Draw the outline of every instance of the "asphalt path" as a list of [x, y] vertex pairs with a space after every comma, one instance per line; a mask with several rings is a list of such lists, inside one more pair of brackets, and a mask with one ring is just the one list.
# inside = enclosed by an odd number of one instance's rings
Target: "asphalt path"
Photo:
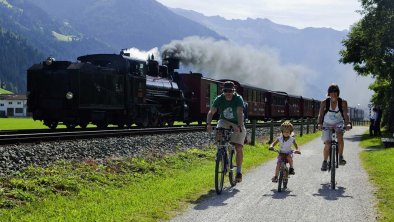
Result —
[[358, 146], [361, 135], [368, 128], [364, 127], [355, 127], [350, 131], [345, 133], [345, 151], [344, 156], [347, 161], [346, 166], [340, 166], [337, 170], [337, 190], [330, 189], [330, 174], [326, 172], [321, 172], [322, 154], [323, 145], [320, 137], [300, 147], [302, 155], [294, 155], [294, 161], [295, 175], [289, 179], [288, 189], [279, 193], [277, 189], [277, 184], [271, 182], [276, 162], [275, 160], [269, 162], [254, 169], [243, 175], [243, 181], [231, 189], [227, 181], [226, 188], [221, 195], [217, 195], [213, 190], [206, 195], [202, 196], [185, 211], [172, 220], [173, 222], [189, 221], [272, 221], [376, 221], [377, 214], [375, 208], [376, 201], [373, 195], [373, 188], [364, 169], [360, 166], [359, 153], [362, 149]]

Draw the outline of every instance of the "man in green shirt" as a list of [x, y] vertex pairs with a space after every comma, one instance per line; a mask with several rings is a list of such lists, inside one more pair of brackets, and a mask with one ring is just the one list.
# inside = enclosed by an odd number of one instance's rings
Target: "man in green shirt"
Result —
[[236, 151], [236, 156], [237, 170], [236, 181], [241, 183], [242, 179], [242, 175], [241, 170], [243, 159], [243, 146], [246, 135], [246, 129], [244, 125], [243, 106], [244, 104], [242, 96], [241, 96], [236, 93], [234, 83], [230, 81], [226, 81], [224, 84], [223, 93], [216, 97], [207, 115], [207, 131], [210, 133], [212, 129], [211, 123], [213, 115], [219, 110], [220, 117], [218, 122], [217, 127], [229, 128], [231, 127], [235, 130], [231, 137], [231, 143], [234, 144]]

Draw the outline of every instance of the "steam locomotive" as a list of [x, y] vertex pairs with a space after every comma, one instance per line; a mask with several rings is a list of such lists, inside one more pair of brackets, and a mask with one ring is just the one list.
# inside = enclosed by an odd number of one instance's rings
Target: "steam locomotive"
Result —
[[[220, 94], [224, 83], [227, 79], [217, 80], [204, 77], [199, 73], [179, 73], [175, 71], [179, 66], [179, 60], [172, 57], [164, 57], [162, 66], [152, 57], [145, 61], [132, 58], [123, 51], [119, 54], [96, 54], [77, 57], [78, 62], [64, 61], [56, 61], [50, 58], [39, 64], [35, 64], [27, 70], [28, 112], [32, 113], [33, 119], [43, 121], [48, 128], [55, 129], [61, 122], [71, 130], [77, 126], [84, 128], [90, 123], [95, 125], [99, 128], [106, 128], [109, 124], [121, 127], [130, 127], [134, 124], [141, 127], [154, 127], [166, 125], [172, 126], [177, 121], [188, 123], [197, 122], [201, 124], [205, 121], [207, 112], [215, 97]], [[231, 80], [236, 84], [238, 93], [242, 95], [247, 105], [246, 113], [249, 119], [263, 120], [272, 119], [307, 118], [317, 117], [320, 104], [318, 100], [263, 89]], [[350, 108], [351, 119], [362, 119], [364, 115], [362, 110]]]

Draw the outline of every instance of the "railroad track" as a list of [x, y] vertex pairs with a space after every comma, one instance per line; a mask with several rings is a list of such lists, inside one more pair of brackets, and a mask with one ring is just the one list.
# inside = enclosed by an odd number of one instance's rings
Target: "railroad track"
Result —
[[133, 129], [113, 129], [99, 130], [93, 129], [73, 131], [56, 131], [44, 130], [36, 131], [38, 130], [20, 131], [8, 132], [0, 135], [0, 144], [7, 144], [30, 143], [35, 143], [45, 141], [59, 141], [63, 140], [84, 139], [92, 138], [109, 137], [127, 136], [138, 135], [149, 135], [169, 133], [175, 133], [188, 132], [201, 131], [205, 130], [205, 126], [190, 126], [186, 127], [173, 127], [155, 128]]
[[[58, 129], [54, 131], [49, 129], [18, 130], [0, 131], [0, 144], [35, 143], [45, 141], [55, 141], [79, 139], [125, 136], [140, 135], [148, 135], [170, 133], [175, 133], [199, 131], [206, 130], [205, 125], [191, 125], [187, 126], [183, 125], [184, 126], [178, 126], [155, 128], [135, 128], [125, 129], [113, 128], [103, 130], [95, 128], [87, 129], [75, 129], [71, 131], [67, 129]], [[280, 121], [276, 122], [265, 122], [256, 124], [257, 128], [280, 126]], [[252, 124], [246, 124], [246, 128], [252, 128]], [[301, 123], [293, 122], [294, 125], [298, 125]]]

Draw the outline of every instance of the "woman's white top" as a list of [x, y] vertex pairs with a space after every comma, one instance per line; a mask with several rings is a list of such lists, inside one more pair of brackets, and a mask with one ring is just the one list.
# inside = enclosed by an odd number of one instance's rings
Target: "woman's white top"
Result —
[[332, 108], [331, 103], [331, 99], [330, 101], [330, 107], [327, 113], [325, 114], [324, 119], [324, 123], [330, 125], [336, 125], [344, 122], [341, 112], [339, 110], [338, 102], [337, 100], [337, 105], [335, 109]]

